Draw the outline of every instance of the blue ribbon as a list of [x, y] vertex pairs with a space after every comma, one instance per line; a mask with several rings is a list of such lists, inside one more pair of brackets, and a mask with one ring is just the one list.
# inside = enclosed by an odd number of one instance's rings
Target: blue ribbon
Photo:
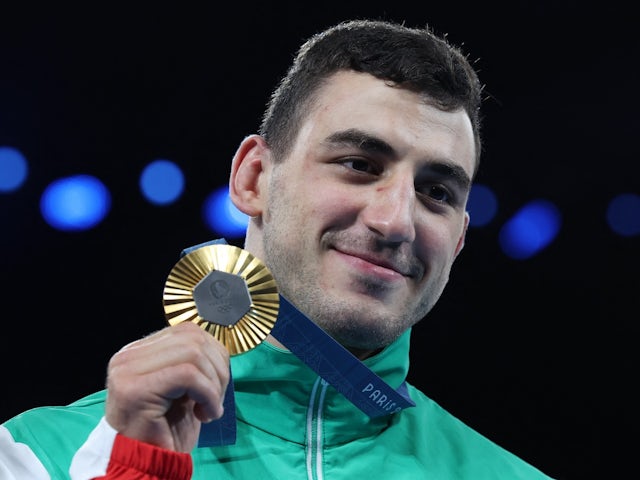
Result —
[[416, 405], [408, 395], [405, 381], [396, 391], [356, 357], [293, 306], [288, 300], [281, 296], [278, 318], [270, 334], [284, 345], [312, 370], [335, 388], [364, 413], [373, 418], [397, 412], [405, 408]]

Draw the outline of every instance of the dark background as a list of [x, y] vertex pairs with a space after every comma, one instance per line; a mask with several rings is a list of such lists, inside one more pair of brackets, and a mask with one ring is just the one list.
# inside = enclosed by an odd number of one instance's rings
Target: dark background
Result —
[[[623, 238], [610, 231], [604, 219], [608, 203], [617, 193], [640, 192], [638, 17], [620, 5], [523, 0], [503, 3], [471, 2], [290, 2], [249, 2], [138, 6], [91, 3], [79, 8], [21, 3], [22, 7], [0, 7], [0, 144], [19, 148], [30, 163], [30, 178], [20, 191], [0, 195], [0, 292], [2, 328], [0, 422], [30, 407], [68, 403], [103, 386], [107, 359], [123, 345], [164, 325], [161, 301], [164, 282], [181, 249], [217, 236], [203, 225], [199, 205], [213, 188], [226, 183], [231, 158], [242, 137], [256, 131], [265, 102], [303, 39], [338, 20], [367, 17], [393, 19], [414, 26], [430, 25], [475, 58], [487, 93], [484, 155], [478, 180], [494, 188], [500, 203], [497, 217], [487, 226], [471, 230], [447, 291], [430, 316], [414, 329], [411, 382], [468, 424], [557, 479], [628, 477], [635, 455], [638, 313], [640, 295], [638, 237]], [[51, 180], [80, 172], [100, 177], [113, 192], [113, 205], [107, 220], [91, 231], [71, 234], [55, 231], [42, 221], [38, 207], [39, 196]], [[497, 240], [500, 226], [523, 204], [538, 197], [553, 201], [561, 209], [564, 223], [556, 241], [531, 260], [511, 260], [502, 253]], [[158, 157], [172, 159], [185, 170], [187, 189], [177, 204], [166, 207], [151, 206], [140, 195], [136, 181], [144, 165]]]

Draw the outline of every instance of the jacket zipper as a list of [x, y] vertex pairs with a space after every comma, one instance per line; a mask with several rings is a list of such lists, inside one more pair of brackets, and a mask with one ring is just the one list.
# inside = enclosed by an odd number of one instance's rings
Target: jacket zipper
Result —
[[324, 406], [324, 401], [327, 388], [329, 384], [319, 376], [314, 383], [311, 394], [307, 411], [306, 440], [306, 458], [307, 476], [308, 480], [323, 480], [323, 418], [322, 414]]

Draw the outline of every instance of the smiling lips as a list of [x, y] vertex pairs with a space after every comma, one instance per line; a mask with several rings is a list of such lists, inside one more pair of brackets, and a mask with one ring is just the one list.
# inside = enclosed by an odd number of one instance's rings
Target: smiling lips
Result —
[[366, 274], [384, 278], [389, 281], [393, 281], [397, 280], [401, 277], [416, 277], [416, 268], [412, 268], [409, 261], [393, 261], [386, 257], [372, 255], [368, 252], [354, 252], [337, 249], [334, 250], [348, 263], [358, 270]]

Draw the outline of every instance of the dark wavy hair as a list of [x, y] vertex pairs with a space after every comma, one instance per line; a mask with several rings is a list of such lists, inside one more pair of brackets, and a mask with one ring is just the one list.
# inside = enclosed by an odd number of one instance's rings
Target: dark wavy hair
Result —
[[259, 131], [273, 150], [276, 158], [284, 158], [291, 149], [303, 120], [314, 100], [314, 96], [325, 80], [337, 71], [346, 70], [367, 73], [394, 85], [420, 94], [426, 102], [446, 111], [453, 111], [463, 107], [471, 121], [476, 147], [475, 175], [479, 164], [481, 148], [481, 122], [480, 109], [482, 98], [482, 88], [476, 71], [459, 48], [449, 43], [445, 37], [437, 36], [430, 27], [412, 28], [404, 25], [382, 20], [351, 20], [340, 23], [310, 37], [299, 49], [291, 66], [272, 94], [262, 119]]

